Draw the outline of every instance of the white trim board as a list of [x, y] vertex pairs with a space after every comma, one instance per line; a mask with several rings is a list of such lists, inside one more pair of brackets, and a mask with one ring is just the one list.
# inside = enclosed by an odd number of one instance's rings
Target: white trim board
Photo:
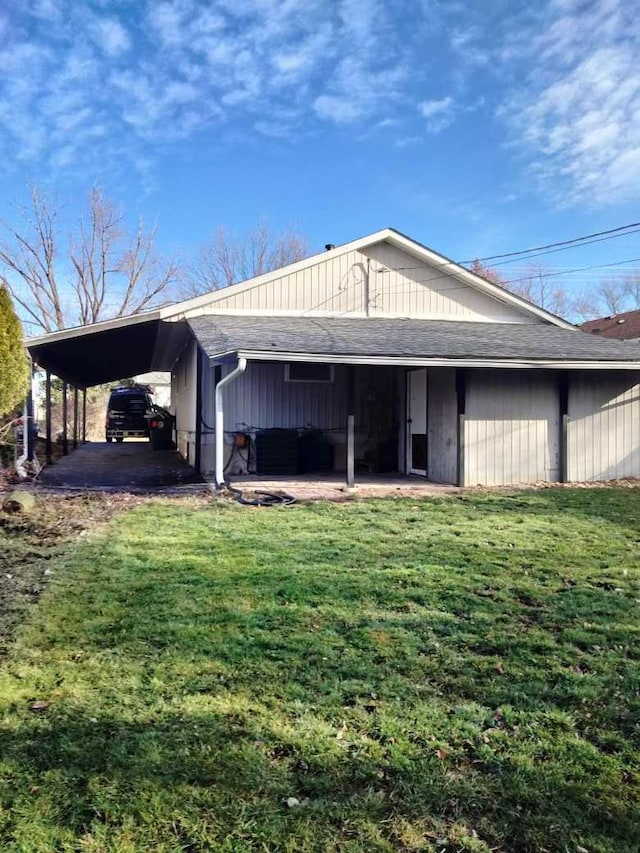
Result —
[[323, 353], [304, 353], [238, 350], [224, 352], [208, 357], [211, 363], [226, 363], [237, 358], [245, 358], [249, 360], [282, 362], [291, 361], [306, 361], [324, 363], [410, 367], [432, 366], [524, 369], [546, 369], [563, 370], [574, 369], [597, 370], [640, 370], [640, 360], [635, 362], [619, 361], [566, 361], [549, 359], [541, 360], [469, 358], [422, 357], [416, 356], [375, 356], [335, 355]]

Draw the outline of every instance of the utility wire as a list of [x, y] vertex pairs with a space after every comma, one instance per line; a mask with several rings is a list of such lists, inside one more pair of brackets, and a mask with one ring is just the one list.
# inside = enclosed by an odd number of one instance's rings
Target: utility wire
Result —
[[[513, 263], [519, 260], [526, 261], [532, 258], [573, 248], [577, 248], [606, 240], [613, 239], [640, 231], [640, 222], [634, 222], [623, 226], [562, 241], [530, 248], [519, 252], [512, 252], [475, 259], [481, 262], [504, 259], [503, 263]], [[342, 277], [338, 290], [304, 312], [303, 316], [333, 302], [348, 293], [353, 282], [348, 280], [351, 270]], [[569, 275], [590, 270], [604, 269], [631, 263], [639, 263], [640, 259], [631, 259], [610, 264], [596, 265], [544, 274], [544, 278], [560, 275]], [[373, 261], [378, 267], [370, 271], [379, 274], [424, 269], [425, 265], [389, 268], [380, 261]], [[428, 265], [434, 269], [457, 267], [468, 269], [465, 265], [474, 261], [457, 261], [448, 260]], [[450, 280], [450, 273], [414, 282], [415, 284], [432, 283], [439, 280]], [[531, 275], [498, 283], [500, 288], [511, 284], [530, 280]], [[447, 288], [436, 292], [460, 290], [467, 289], [465, 285], [460, 287]], [[398, 294], [411, 291], [397, 290], [393, 293]], [[539, 254], [533, 255], [533, 251]], [[499, 263], [494, 266], [503, 265]]]
[[610, 235], [605, 237], [601, 237], [583, 242], [578, 245], [568, 246], [542, 251], [522, 257], [509, 258], [491, 265], [495, 267], [511, 263], [516, 263], [520, 260], [527, 261], [536, 257], [552, 254], [574, 248], [579, 248], [596, 243], [610, 240], [619, 237], [640, 232], [640, 227], [623, 233]]
[[[447, 260], [437, 264], [432, 264], [433, 267], [467, 266], [475, 261], [482, 262], [504, 259], [509, 259], [492, 265], [497, 266], [515, 262], [519, 260], [526, 261], [532, 258], [589, 245], [596, 243], [640, 232], [640, 221], [606, 231], [598, 232], [569, 240], [540, 246], [518, 251], [460, 261]], [[394, 271], [422, 269], [423, 265], [418, 266], [393, 267]]]
[[[633, 229], [640, 228], [640, 222], [635, 222], [627, 225], [579, 237], [564, 241], [533, 247], [522, 251], [512, 252], [479, 258], [480, 261], [487, 261], [527, 254], [553, 248], [573, 245], [594, 238], [598, 238], [606, 235], [621, 236], [625, 235], [617, 233]], [[465, 261], [461, 263], [470, 263], [473, 261]]]
[[[633, 263], [640, 263], [640, 257], [601, 265], [592, 265], [579, 268], [565, 270], [558, 272], [547, 273], [542, 276], [545, 279], [558, 276], [570, 275], [591, 270], [605, 269]], [[411, 284], [426, 284], [430, 285], [434, 282], [440, 280], [452, 280], [449, 274], [422, 279], [412, 279]], [[498, 286], [504, 289], [507, 285], [529, 281], [532, 277], [530, 274], [522, 277], [506, 280]], [[464, 285], [437, 289], [433, 289], [435, 293], [448, 293], [460, 290], [466, 290], [469, 285]], [[409, 294], [413, 292], [411, 289], [394, 290], [389, 291], [392, 295]]]

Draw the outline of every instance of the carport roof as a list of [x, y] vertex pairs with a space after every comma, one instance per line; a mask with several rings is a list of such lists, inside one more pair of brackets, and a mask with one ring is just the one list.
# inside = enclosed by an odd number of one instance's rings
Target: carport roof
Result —
[[220, 360], [236, 355], [265, 359], [283, 360], [292, 356], [307, 356], [308, 360], [369, 361], [411, 362], [415, 360], [438, 360], [463, 363], [472, 360], [485, 360], [489, 363], [500, 362], [558, 364], [563, 367], [571, 364], [640, 367], [640, 345], [591, 336], [581, 331], [543, 324], [514, 324], [411, 319], [355, 318], [333, 318], [274, 316], [206, 315], [187, 319], [203, 350], [211, 359]]
[[55, 333], [25, 342], [33, 360], [42, 368], [79, 387], [85, 387], [108, 382], [156, 370], [170, 371], [189, 334], [185, 321], [169, 322], [161, 321], [156, 314], [151, 316], [142, 315], [102, 324]]

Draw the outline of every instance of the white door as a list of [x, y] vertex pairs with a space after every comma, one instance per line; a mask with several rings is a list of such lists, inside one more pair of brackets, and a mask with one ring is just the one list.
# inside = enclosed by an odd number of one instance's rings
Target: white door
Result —
[[426, 476], [427, 472], [427, 369], [409, 370], [408, 377], [408, 390], [407, 394], [408, 404], [407, 453], [408, 451], [407, 467], [410, 473], [419, 474]]

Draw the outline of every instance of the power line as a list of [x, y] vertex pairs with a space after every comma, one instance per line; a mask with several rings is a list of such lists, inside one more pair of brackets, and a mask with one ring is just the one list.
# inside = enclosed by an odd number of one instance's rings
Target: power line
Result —
[[549, 250], [538, 252], [534, 254], [530, 254], [526, 257], [515, 257], [493, 264], [494, 267], [516, 262], [519, 260], [529, 260], [536, 257], [552, 254], [574, 248], [578, 248], [600, 242], [606, 241], [617, 238], [640, 232], [640, 228], [633, 228], [635, 229], [620, 233], [612, 234], [608, 236], [601, 237], [583, 242], [578, 245], [569, 245]]
[[[636, 229], [640, 228], [640, 222], [636, 222], [630, 224], [603, 231], [597, 232], [568, 240], [534, 247], [520, 251], [500, 254], [477, 259], [481, 261], [487, 261], [527, 254], [544, 250], [573, 245], [594, 238], [598, 238], [606, 235], [625, 236], [617, 232], [626, 231], [633, 228]], [[470, 263], [473, 261], [465, 261], [461, 263]]]
[[[620, 266], [633, 263], [640, 263], [640, 257], [606, 264], [588, 266], [556, 272], [543, 274], [542, 278], [545, 279], [558, 276], [571, 275], [582, 272]], [[436, 281], [443, 280], [450, 280], [449, 274], [418, 280], [412, 280], [412, 284], [431, 284]], [[508, 285], [530, 281], [532, 277], [530, 274], [519, 278], [509, 279], [500, 283], [499, 287], [506, 288]], [[459, 290], [465, 290], [469, 286], [464, 284], [459, 286], [437, 289], [433, 291], [437, 293], [447, 293]], [[414, 291], [405, 289], [389, 291], [394, 295], [409, 294]]]
[[[636, 222], [588, 235], [516, 252], [507, 253], [476, 259], [482, 261], [504, 258], [513, 258], [505, 263], [521, 260], [526, 261], [538, 255], [520, 256], [540, 250], [539, 255], [565, 250], [569, 248], [579, 248], [584, 245], [640, 232], [640, 222]], [[571, 275], [582, 272], [620, 266], [632, 263], [640, 263], [640, 257], [628, 260], [599, 265], [594, 265], [573, 269], [566, 269], [559, 272], [545, 273], [543, 278], [554, 277], [560, 275]], [[348, 293], [353, 282], [348, 281], [350, 270], [343, 277], [337, 292], [331, 294], [317, 304], [305, 310], [304, 314], [308, 314]], [[382, 265], [371, 272], [383, 273], [410, 270], [421, 270], [425, 267], [424, 263], [418, 266], [400, 267], [388, 267], [378, 260], [373, 262]], [[427, 264], [434, 269], [458, 266], [463, 266], [472, 262], [468, 261], [456, 262], [449, 259], [441, 263]], [[417, 284], [430, 284], [439, 280], [450, 280], [450, 273], [413, 282]], [[498, 286], [504, 288], [511, 284], [527, 281], [533, 276], [528, 275], [523, 277], [500, 282]], [[465, 289], [467, 285], [437, 290], [434, 292], [445, 292]], [[410, 293], [411, 291], [395, 290], [394, 294]]]
[[[523, 250], [460, 261], [446, 260], [440, 263], [432, 264], [433, 267], [443, 268], [454, 266], [461, 266], [465, 267], [477, 261], [482, 262], [505, 259], [502, 263], [493, 264], [493, 266], [499, 266], [520, 260], [525, 261], [544, 255], [581, 247], [604, 241], [640, 232], [640, 221], [619, 227], [558, 242], [539, 246]], [[422, 269], [423, 265], [417, 266], [393, 267], [394, 271]]]
[[[626, 264], [636, 263], [640, 263], [640, 257], [606, 264], [592, 265], [571, 270], [566, 270], [543, 274], [543, 278], [548, 278], [563, 275], [569, 275], [580, 272], [592, 270], [604, 269], [614, 267], [622, 266]], [[530, 275], [520, 279], [514, 279], [506, 281], [504, 284], [509, 284], [528, 280], [532, 277]]]

